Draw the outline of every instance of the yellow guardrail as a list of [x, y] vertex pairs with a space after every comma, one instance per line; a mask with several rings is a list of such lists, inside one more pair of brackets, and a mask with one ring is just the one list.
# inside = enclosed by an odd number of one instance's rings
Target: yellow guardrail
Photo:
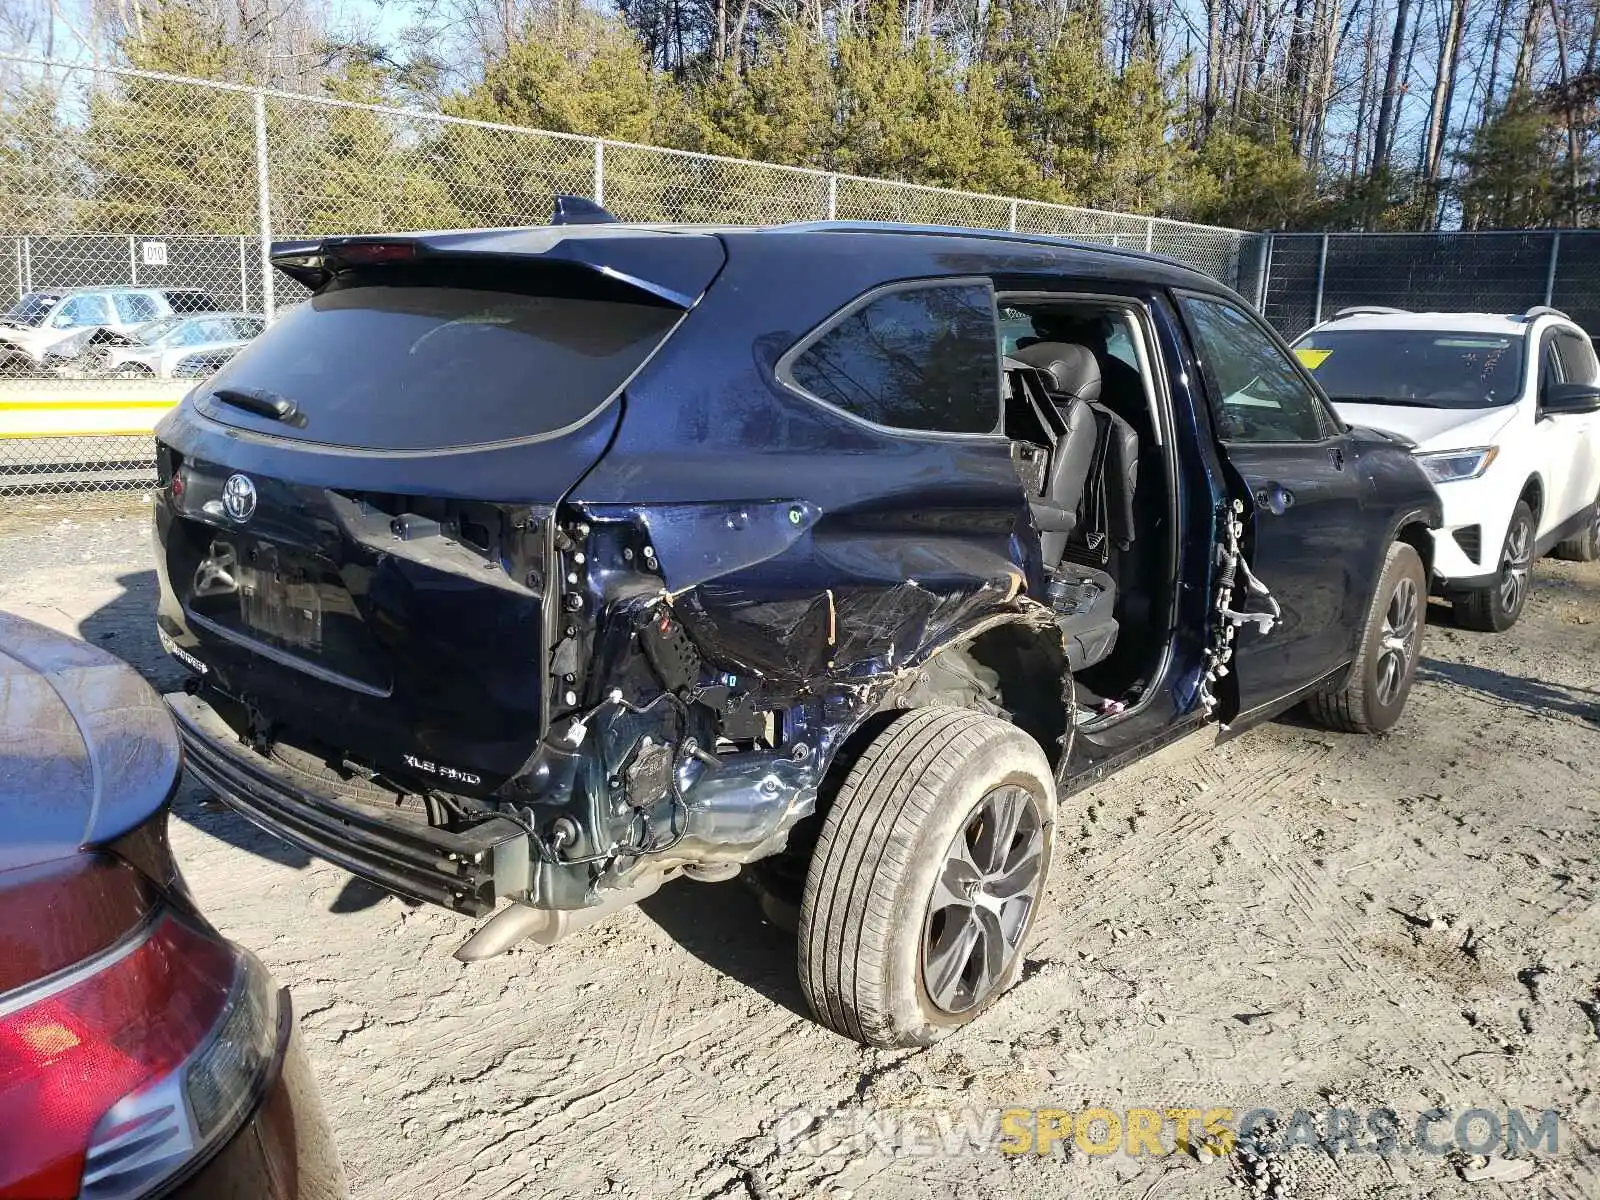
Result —
[[24, 438], [132, 434], [149, 433], [162, 415], [176, 404], [188, 388], [182, 381], [118, 381], [85, 386], [77, 381], [21, 380], [0, 382], [0, 438]]

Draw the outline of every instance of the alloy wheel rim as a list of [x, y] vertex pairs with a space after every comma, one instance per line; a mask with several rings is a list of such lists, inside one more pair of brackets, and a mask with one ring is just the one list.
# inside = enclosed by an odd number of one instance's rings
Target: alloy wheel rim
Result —
[[1532, 536], [1529, 521], [1517, 520], [1508, 533], [1502, 557], [1502, 567], [1499, 588], [1502, 607], [1506, 612], [1514, 612], [1519, 609], [1526, 594], [1532, 558], [1531, 548]]
[[1399, 695], [1409, 674], [1416, 651], [1417, 632], [1420, 626], [1420, 600], [1418, 590], [1412, 578], [1403, 578], [1397, 585], [1385, 609], [1380, 638], [1377, 666], [1377, 698], [1380, 704], [1387, 706]]
[[944, 1012], [959, 1013], [980, 1005], [997, 991], [1015, 962], [1037, 898], [1043, 874], [1045, 847], [1043, 820], [1037, 801], [1025, 788], [1010, 784], [985, 794], [944, 852], [924, 922], [922, 953], [923, 985], [931, 1001]]

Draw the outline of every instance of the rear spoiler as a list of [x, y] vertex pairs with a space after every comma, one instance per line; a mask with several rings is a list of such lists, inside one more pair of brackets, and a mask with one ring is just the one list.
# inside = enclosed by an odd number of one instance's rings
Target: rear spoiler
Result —
[[587, 224], [516, 229], [328, 237], [314, 240], [273, 242], [269, 257], [273, 266], [312, 291], [320, 290], [341, 272], [356, 268], [414, 267], [475, 262], [515, 271], [546, 271], [577, 283], [595, 298], [661, 304], [686, 310], [694, 306], [726, 261], [721, 240], [711, 234], [648, 229], [617, 224]]

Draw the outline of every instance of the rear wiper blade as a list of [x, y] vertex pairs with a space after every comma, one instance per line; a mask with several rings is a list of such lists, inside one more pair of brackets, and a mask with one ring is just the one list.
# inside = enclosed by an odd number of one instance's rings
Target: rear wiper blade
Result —
[[298, 407], [295, 401], [265, 390], [225, 387], [212, 390], [211, 395], [223, 403], [269, 419], [281, 421], [292, 421], [298, 412]]

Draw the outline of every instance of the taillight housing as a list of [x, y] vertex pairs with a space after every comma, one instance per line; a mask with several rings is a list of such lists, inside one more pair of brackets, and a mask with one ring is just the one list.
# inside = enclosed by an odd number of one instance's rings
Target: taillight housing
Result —
[[235, 1130], [261, 1094], [278, 1052], [278, 1003], [265, 971], [254, 958], [166, 910], [122, 944], [71, 969], [0, 1000], [0, 1200], [113, 1199], [136, 1196], [195, 1162]]

